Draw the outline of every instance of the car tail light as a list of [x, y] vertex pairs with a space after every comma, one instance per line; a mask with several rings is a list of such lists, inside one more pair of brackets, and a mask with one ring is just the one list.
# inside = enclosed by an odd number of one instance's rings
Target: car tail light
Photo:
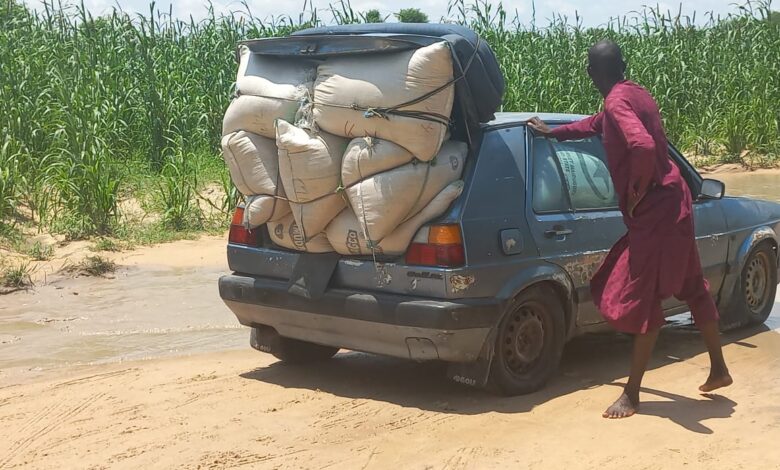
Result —
[[443, 267], [459, 267], [465, 265], [465, 256], [460, 229], [458, 225], [434, 225], [420, 231], [408, 248], [406, 256], [406, 263], [410, 265], [417, 265]]
[[257, 231], [248, 230], [243, 224], [244, 212], [244, 207], [237, 207], [233, 215], [229, 232], [229, 243], [251, 246], [257, 246], [258, 242], [258, 236]]

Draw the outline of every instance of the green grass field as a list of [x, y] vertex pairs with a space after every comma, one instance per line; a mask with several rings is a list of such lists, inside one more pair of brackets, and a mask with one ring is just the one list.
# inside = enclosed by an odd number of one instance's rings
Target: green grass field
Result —
[[[323, 22], [316, 11], [303, 12], [300, 17], [269, 25], [246, 15], [211, 15], [202, 22], [177, 21], [151, 7], [147, 16], [130, 16], [119, 12], [96, 19], [80, 8], [46, 4], [36, 14], [14, 0], [0, 0], [0, 233], [10, 240], [26, 226], [74, 237], [109, 236], [152, 242], [224, 226], [237, 199], [219, 154], [221, 118], [229, 102], [235, 75], [234, 49], [238, 40], [274, 36]], [[591, 113], [599, 107], [600, 100], [584, 72], [587, 47], [599, 38], [610, 37], [620, 42], [629, 61], [629, 77], [648, 87], [659, 101], [671, 139], [686, 151], [736, 161], [746, 149], [771, 162], [780, 152], [780, 23], [768, 4], [750, 4], [734, 16], [695, 27], [690, 20], [650, 10], [643, 16], [624, 18], [600, 29], [585, 29], [558, 19], [547, 25], [519, 26], [500, 7], [479, 4], [452, 3], [452, 15], [479, 32], [495, 49], [508, 81], [504, 109]], [[344, 2], [328, 13], [338, 22], [364, 21], [366, 12], [355, 12]], [[121, 203], [133, 199], [148, 218], [133, 218]], [[223, 195], [215, 199], [203, 196], [206, 189]]]

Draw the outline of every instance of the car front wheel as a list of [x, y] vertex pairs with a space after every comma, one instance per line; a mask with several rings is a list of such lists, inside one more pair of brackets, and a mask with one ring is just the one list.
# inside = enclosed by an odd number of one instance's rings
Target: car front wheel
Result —
[[490, 381], [493, 388], [506, 395], [516, 395], [530, 393], [542, 388], [553, 374], [557, 371], [565, 341], [565, 327], [564, 310], [555, 290], [548, 286], [542, 285], [529, 288], [514, 299], [507, 309], [498, 328], [493, 361], [491, 366]]
[[766, 321], [772, 310], [777, 289], [777, 255], [773, 247], [767, 243], [763, 243], [755, 248], [749, 255], [741, 274], [736, 299], [740, 315], [746, 324], [759, 324]]

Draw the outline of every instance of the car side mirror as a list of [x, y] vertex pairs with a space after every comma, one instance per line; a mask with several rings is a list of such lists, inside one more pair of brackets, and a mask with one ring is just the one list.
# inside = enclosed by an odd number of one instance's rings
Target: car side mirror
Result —
[[720, 199], [724, 197], [725, 191], [725, 184], [720, 181], [712, 179], [704, 179], [701, 186], [700, 193], [700, 197], [706, 199]]

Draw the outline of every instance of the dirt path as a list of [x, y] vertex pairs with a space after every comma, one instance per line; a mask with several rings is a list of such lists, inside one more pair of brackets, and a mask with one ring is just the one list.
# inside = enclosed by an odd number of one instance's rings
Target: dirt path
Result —
[[598, 415], [619, 390], [610, 382], [621, 381], [630, 344], [626, 338], [612, 335], [583, 338], [568, 346], [561, 373], [545, 391], [524, 397], [501, 398], [448, 384], [440, 367], [345, 352], [323, 366], [300, 369], [279, 365], [271, 357], [248, 350], [68, 370], [63, 376], [0, 388], [0, 467], [71, 468], [564, 468], [706, 468], [717, 462], [719, 468], [777, 468], [780, 463], [780, 408], [773, 398], [780, 387], [780, 334], [765, 327], [728, 335], [726, 350], [737, 384], [710, 398], [698, 396], [696, 387], [706, 374], [707, 361], [694, 331], [684, 327], [665, 328], [647, 382], [641, 415], [622, 422], [604, 420]]

